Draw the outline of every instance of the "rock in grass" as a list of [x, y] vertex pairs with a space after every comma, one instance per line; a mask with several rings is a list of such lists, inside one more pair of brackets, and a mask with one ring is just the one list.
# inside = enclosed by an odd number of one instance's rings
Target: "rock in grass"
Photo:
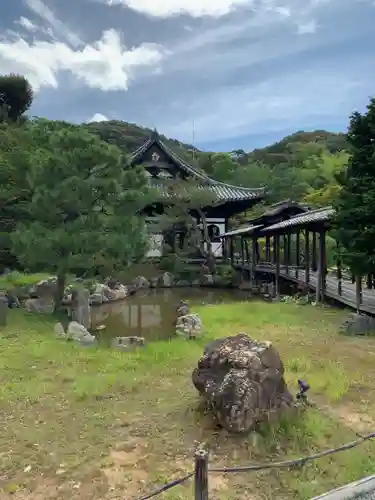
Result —
[[262, 422], [275, 421], [284, 411], [293, 407], [293, 398], [287, 387], [284, 378], [284, 366], [276, 349], [268, 342], [258, 342], [252, 339], [243, 332], [235, 336], [217, 340], [207, 346], [197, 368], [193, 371], [192, 378], [194, 385], [207, 402], [221, 426], [229, 431], [237, 433], [249, 431]]
[[177, 318], [176, 327], [176, 335], [183, 335], [189, 339], [195, 338], [202, 332], [203, 328], [202, 323], [200, 317], [196, 314], [186, 314]]
[[75, 321], [69, 323], [67, 334], [67, 338], [73, 340], [78, 341], [85, 344], [90, 344], [96, 342], [95, 336], [91, 335], [89, 331], [82, 325]]

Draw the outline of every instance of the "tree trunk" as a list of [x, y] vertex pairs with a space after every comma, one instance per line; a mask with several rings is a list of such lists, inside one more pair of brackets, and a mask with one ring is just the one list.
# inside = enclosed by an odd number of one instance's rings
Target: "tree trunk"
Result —
[[61, 312], [63, 308], [62, 304], [62, 300], [64, 296], [64, 292], [66, 283], [66, 274], [61, 272], [57, 274], [57, 283], [56, 292], [54, 298], [54, 314], [59, 313]]

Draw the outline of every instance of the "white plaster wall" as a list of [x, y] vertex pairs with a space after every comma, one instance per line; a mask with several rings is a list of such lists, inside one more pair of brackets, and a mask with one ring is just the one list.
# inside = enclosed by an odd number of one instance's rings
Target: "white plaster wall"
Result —
[[163, 239], [163, 235], [162, 234], [154, 233], [156, 234], [151, 234], [149, 237], [149, 243], [150, 245], [149, 250], [146, 255], [146, 257], [161, 257], [162, 255]]
[[[225, 233], [225, 218], [207, 218], [207, 224], [209, 225], [213, 224], [219, 227], [220, 235], [224, 233]], [[223, 248], [221, 240], [220, 242], [213, 242], [212, 245], [212, 250], [215, 257], [222, 257], [223, 255]]]

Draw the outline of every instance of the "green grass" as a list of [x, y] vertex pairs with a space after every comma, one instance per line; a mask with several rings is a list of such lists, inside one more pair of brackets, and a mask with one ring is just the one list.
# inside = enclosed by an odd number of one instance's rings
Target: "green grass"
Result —
[[[190, 470], [196, 443], [204, 443], [210, 450], [210, 459], [213, 464], [224, 466], [298, 457], [353, 440], [362, 415], [370, 428], [375, 414], [371, 394], [375, 372], [374, 349], [371, 339], [339, 336], [338, 327], [346, 315], [343, 311], [285, 304], [250, 302], [198, 308], [207, 331], [199, 341], [187, 341], [180, 338], [154, 343], [136, 352], [128, 353], [102, 348], [83, 348], [54, 339], [53, 321], [14, 309], [10, 313], [9, 326], [0, 333], [0, 413], [3, 425], [0, 441], [0, 485], [6, 498], [67, 499], [130, 499]], [[296, 379], [302, 377], [309, 381], [313, 398], [319, 406], [292, 419], [284, 420], [278, 426], [245, 436], [233, 436], [215, 427], [209, 415], [201, 414], [197, 393], [191, 382], [191, 373], [207, 341], [242, 331], [259, 340], [271, 340], [280, 352], [286, 368], [286, 378], [292, 391], [296, 391]], [[211, 479], [211, 499], [305, 499], [373, 472], [375, 464], [375, 447], [371, 442], [361, 447], [308, 464], [300, 470], [285, 470], [227, 475], [213, 475]], [[172, 500], [193, 498], [193, 489], [189, 484], [171, 490], [160, 498]]]
[[17, 288], [30, 287], [36, 284], [40, 281], [49, 278], [52, 274], [40, 273], [29, 274], [16, 271], [12, 271], [12, 272], [6, 275], [0, 276], [0, 290], [8, 291]]

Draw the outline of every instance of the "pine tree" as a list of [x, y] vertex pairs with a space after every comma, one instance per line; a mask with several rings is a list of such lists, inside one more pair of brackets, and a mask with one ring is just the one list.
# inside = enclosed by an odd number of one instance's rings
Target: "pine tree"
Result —
[[372, 98], [365, 113], [355, 112], [351, 117], [348, 132], [348, 141], [351, 149], [347, 169], [341, 172], [337, 178], [340, 188], [339, 196], [334, 205], [336, 209], [336, 215], [334, 220], [335, 236], [340, 245], [343, 259], [355, 275], [363, 275], [375, 272], [375, 99]]
[[115, 268], [127, 266], [133, 261], [143, 257], [147, 249], [147, 239], [143, 218], [138, 214], [147, 201], [147, 185], [145, 177], [139, 169], [128, 168], [123, 153], [117, 148], [104, 142], [81, 127], [58, 128], [54, 133], [47, 126], [43, 134], [44, 120], [30, 127], [37, 144], [43, 142], [38, 152], [39, 160], [34, 162], [26, 177], [32, 195], [27, 201], [26, 211], [29, 217], [18, 224], [12, 236], [14, 251], [22, 263], [29, 268], [43, 268], [56, 273], [58, 280], [58, 290], [55, 299], [56, 311], [60, 308], [67, 275], [77, 269], [83, 269], [94, 272], [101, 268], [109, 272]]

